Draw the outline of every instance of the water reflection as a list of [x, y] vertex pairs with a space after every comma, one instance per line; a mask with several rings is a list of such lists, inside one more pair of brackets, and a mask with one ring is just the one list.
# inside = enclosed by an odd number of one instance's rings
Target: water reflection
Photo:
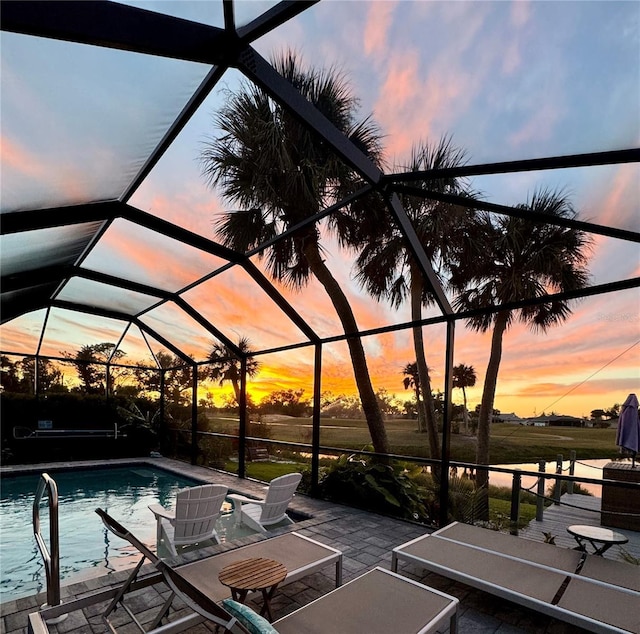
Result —
[[[581, 460], [575, 462], [574, 476], [601, 480], [604, 466], [611, 462], [611, 459], [598, 459], [596, 460]], [[491, 485], [511, 487], [513, 480], [512, 475], [507, 473], [490, 472], [490, 481]], [[502, 464], [493, 466], [504, 468], [539, 472], [539, 463], [522, 463], [520, 464]], [[601, 497], [601, 485], [587, 483], [580, 483], [581, 488], [585, 489], [595, 496]], [[526, 489], [535, 485], [537, 477], [522, 476], [522, 488]], [[546, 473], [554, 474], [556, 471], [557, 461], [548, 461], [546, 465]], [[562, 461], [562, 475], [569, 475], [570, 460]], [[554, 479], [547, 478], [545, 486], [546, 491], [553, 485]], [[630, 459], [624, 458], [615, 461], [630, 463]]]
[[[60, 574], [63, 582], [94, 575], [97, 569], [102, 573], [134, 565], [139, 560], [139, 554], [129, 545], [117, 540], [118, 544], [111, 542], [102, 523], [94, 512], [95, 507], [104, 508], [120, 520], [148, 546], [155, 549], [155, 520], [146, 506], [161, 502], [172, 507], [179, 489], [199, 483], [164, 470], [113, 468], [59, 471], [52, 474], [57, 483], [59, 496]], [[44, 566], [33, 536], [32, 523], [33, 497], [40, 477], [39, 473], [18, 476], [3, 477], [0, 499], [0, 516], [2, 523], [0, 534], [0, 601], [41, 591], [45, 584]], [[45, 543], [49, 545], [49, 511], [47, 503], [41, 506], [41, 531]]]

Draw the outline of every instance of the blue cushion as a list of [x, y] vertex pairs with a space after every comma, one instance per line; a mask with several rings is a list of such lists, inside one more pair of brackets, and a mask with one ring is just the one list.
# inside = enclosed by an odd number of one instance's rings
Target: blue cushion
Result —
[[229, 598], [222, 601], [225, 609], [233, 616], [252, 634], [278, 634], [277, 630], [273, 627], [269, 621], [255, 612], [249, 607], [234, 600]]

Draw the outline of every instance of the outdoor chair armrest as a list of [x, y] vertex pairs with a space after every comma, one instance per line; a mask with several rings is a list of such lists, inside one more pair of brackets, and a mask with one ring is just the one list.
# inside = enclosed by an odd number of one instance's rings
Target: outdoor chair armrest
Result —
[[246, 497], [242, 495], [238, 494], [229, 494], [226, 498], [243, 503], [257, 504], [261, 505], [265, 503], [265, 501], [261, 499], [257, 499]]
[[156, 517], [157, 519], [160, 517], [165, 518], [171, 520], [175, 519], [175, 515], [172, 511], [167, 511], [163, 506], [156, 504], [147, 506]]

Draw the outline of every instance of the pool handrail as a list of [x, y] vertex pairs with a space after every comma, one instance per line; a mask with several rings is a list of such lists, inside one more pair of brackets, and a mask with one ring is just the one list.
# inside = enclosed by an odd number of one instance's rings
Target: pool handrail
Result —
[[[43, 559], [47, 584], [47, 604], [52, 607], [60, 604], [59, 543], [58, 504], [58, 494], [56, 482], [48, 474], [43, 472], [39, 481], [33, 504], [33, 527], [35, 539]], [[50, 553], [42, 536], [40, 529], [40, 505], [45, 489], [47, 489], [49, 505], [49, 541]]]

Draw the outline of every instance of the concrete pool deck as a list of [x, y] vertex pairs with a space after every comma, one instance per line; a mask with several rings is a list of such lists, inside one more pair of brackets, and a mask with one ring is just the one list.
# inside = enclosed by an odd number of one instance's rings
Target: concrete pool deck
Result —
[[[291, 506], [293, 512], [311, 517], [298, 522], [292, 527], [277, 529], [276, 534], [292, 529], [342, 551], [344, 556], [343, 567], [344, 583], [377, 566], [390, 569], [392, 548], [427, 532], [422, 526], [297, 494]], [[459, 633], [479, 634], [577, 634], [584, 631], [464, 585], [405, 564], [399, 569], [402, 574], [460, 598]], [[272, 601], [273, 617], [278, 618], [330, 591], [335, 586], [331, 567], [278, 589]], [[150, 464], [204, 481], [223, 483], [235, 491], [251, 495], [262, 495], [266, 487], [260, 483], [239, 479], [233, 475], [164, 458], [110, 461], [109, 465], [128, 464]], [[0, 634], [27, 634], [27, 615], [39, 608], [46, 600], [46, 593], [41, 593], [0, 604]], [[48, 626], [52, 634], [95, 634], [105, 632], [106, 628], [100, 615], [106, 604], [96, 604], [82, 611], [74, 612], [62, 623]], [[126, 570], [109, 575], [92, 578], [62, 586], [61, 593], [63, 602], [121, 584], [127, 576]], [[168, 594], [166, 586], [158, 584], [132, 593], [128, 602], [142, 622], [149, 622], [154, 612]], [[60, 467], [102, 466], [105, 462], [84, 462], [20, 467], [16, 466], [0, 468], [0, 475], [24, 473], [29, 470], [45, 471]], [[262, 539], [257, 535], [241, 539], [233, 544], [215, 546], [184, 555], [189, 560]], [[116, 620], [122, 634], [139, 632], [123, 610], [118, 610]], [[214, 632], [213, 626], [202, 624], [186, 630], [192, 634]], [[170, 618], [184, 614], [186, 608], [176, 601]]]

